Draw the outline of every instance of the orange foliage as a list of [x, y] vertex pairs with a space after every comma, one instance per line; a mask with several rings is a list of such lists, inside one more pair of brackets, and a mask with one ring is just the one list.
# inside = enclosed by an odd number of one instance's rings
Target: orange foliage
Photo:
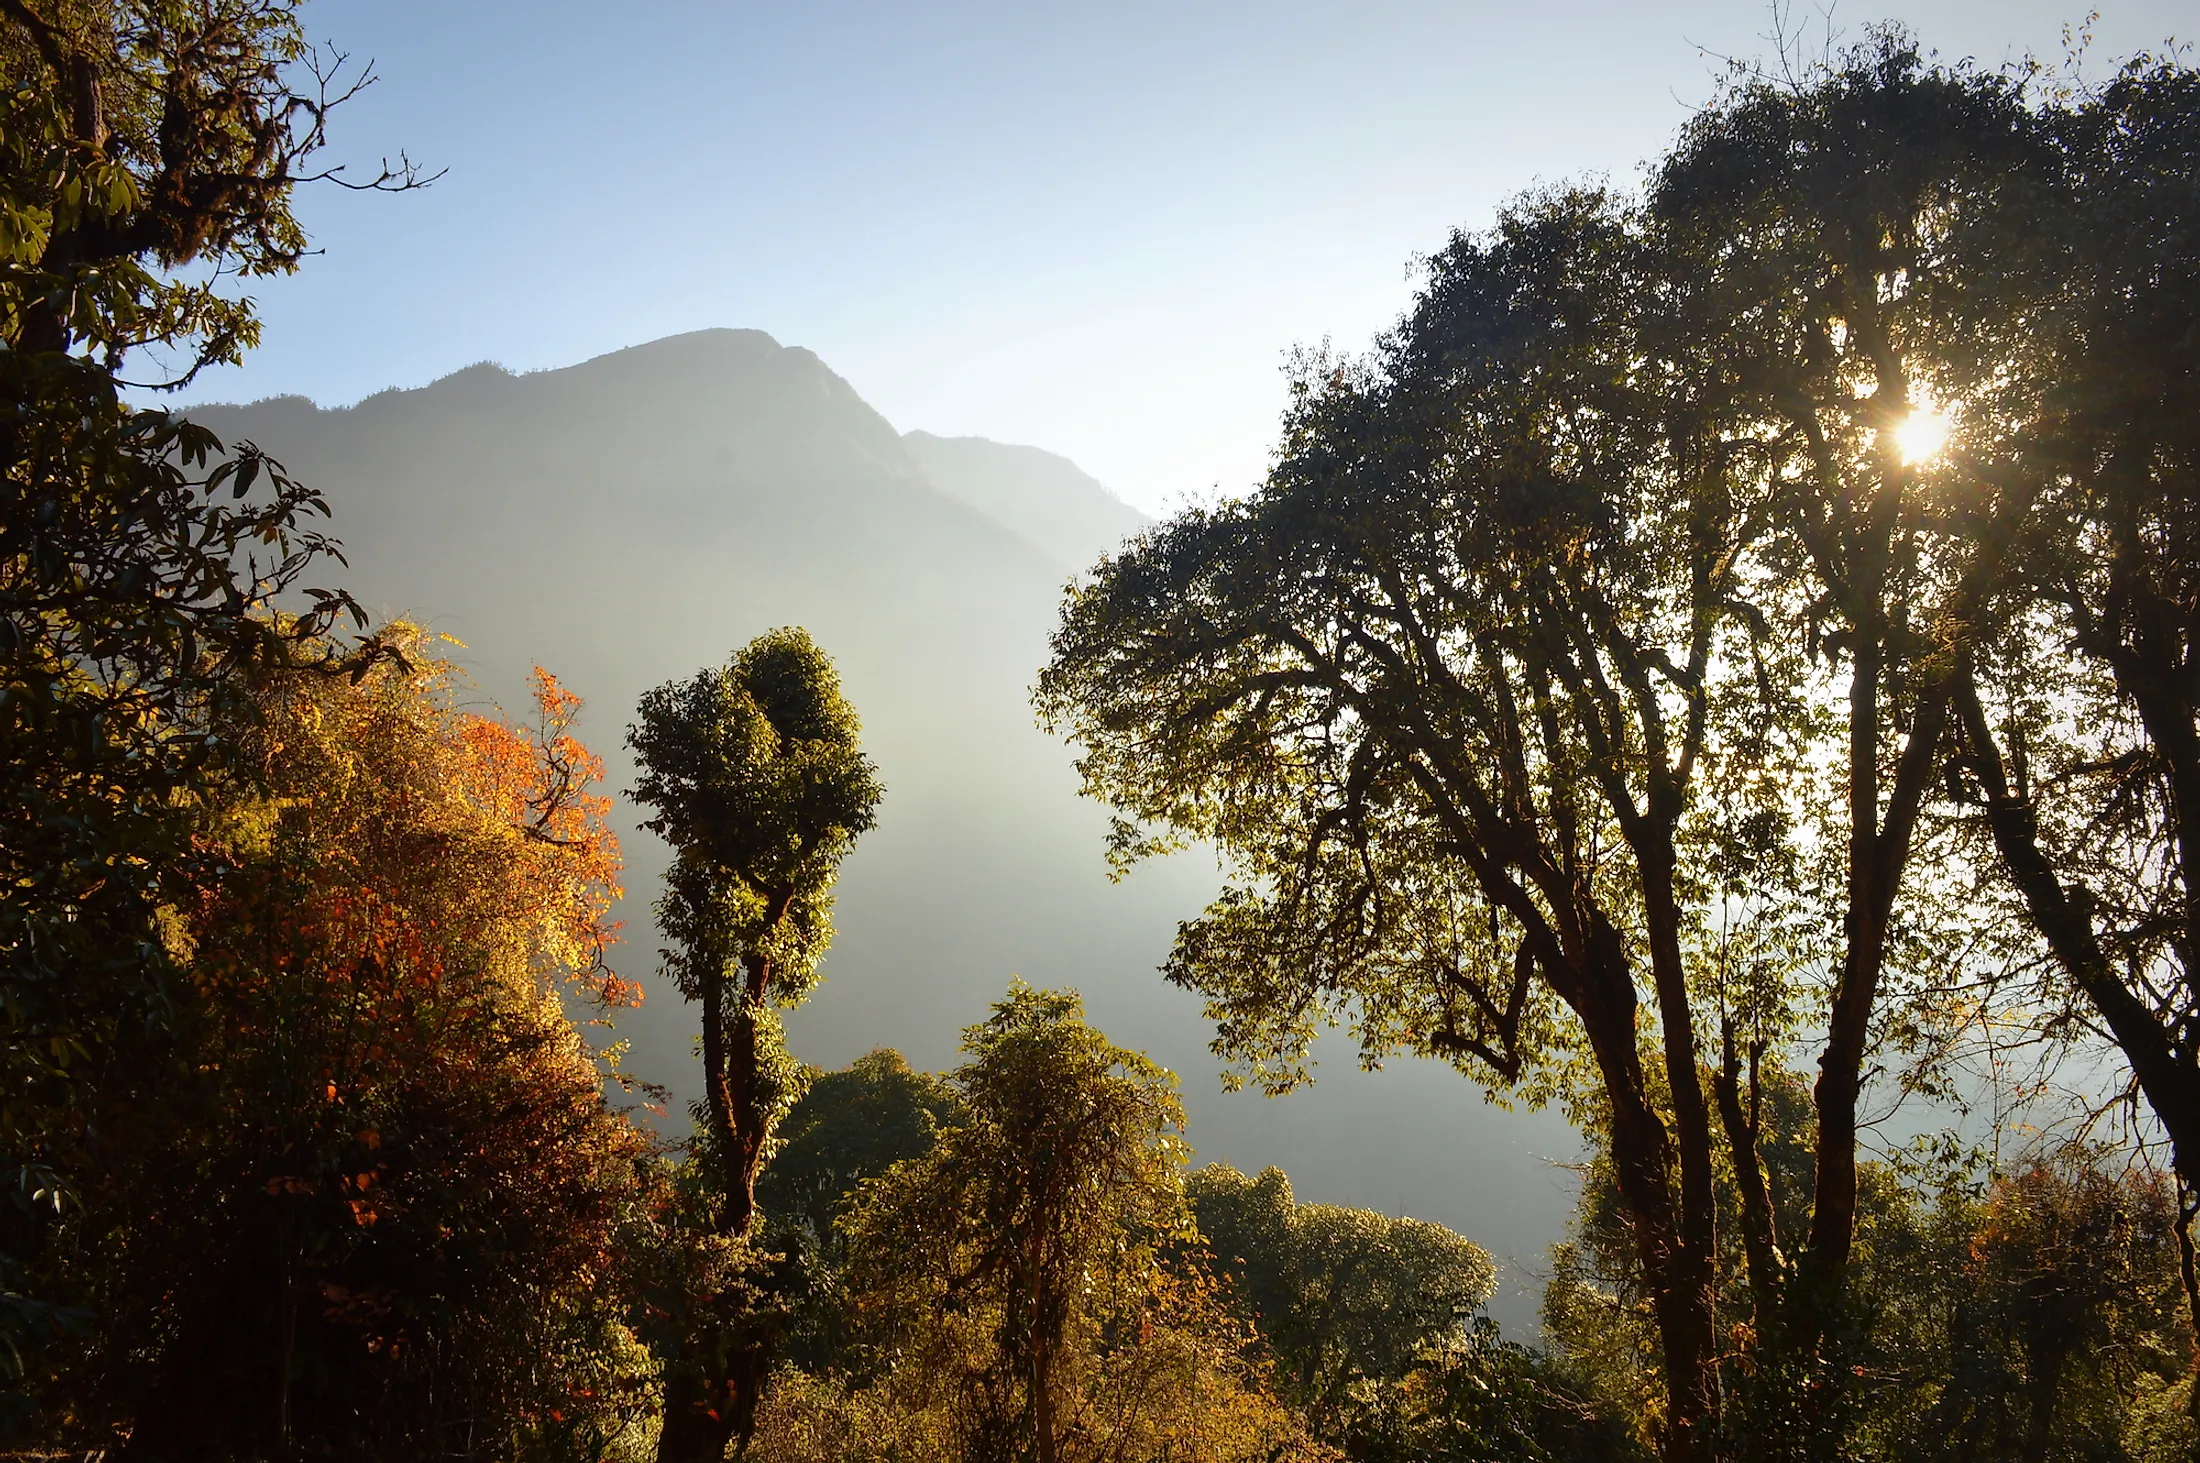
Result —
[[509, 889], [507, 913], [534, 918], [543, 936], [545, 953], [578, 979], [592, 980], [597, 1000], [606, 1007], [640, 1005], [639, 987], [616, 977], [602, 961], [619, 925], [605, 920], [609, 904], [622, 893], [618, 880], [623, 866], [616, 837], [606, 823], [612, 799], [588, 791], [604, 777], [604, 763], [570, 733], [583, 702], [538, 665], [529, 679], [538, 712], [534, 726], [522, 729], [502, 720], [468, 714], [458, 718], [457, 737], [467, 756], [458, 769], [464, 787], [485, 816], [560, 854], [536, 865], [544, 875], [528, 887]]
[[211, 819], [204, 849], [228, 868], [174, 931], [196, 988], [188, 1025], [200, 1089], [166, 1106], [139, 1149], [137, 1222], [113, 1238], [141, 1289], [144, 1333], [164, 1338], [155, 1367], [114, 1378], [118, 1391], [139, 1393], [133, 1455], [225, 1447], [242, 1453], [325, 1424], [333, 1447], [372, 1415], [398, 1453], [441, 1456], [495, 1415], [508, 1427], [574, 1436], [637, 1404], [640, 1352], [622, 1326], [620, 1227], [648, 1141], [602, 1100], [603, 1067], [563, 1008], [567, 989], [600, 1010], [637, 1004], [636, 990], [607, 966], [621, 863], [599, 760], [571, 732], [581, 703], [541, 669], [533, 681], [537, 718], [528, 726], [460, 709], [452, 675], [413, 638], [408, 667], [383, 666], [358, 683], [301, 674], [268, 678], [234, 731], [262, 773]]

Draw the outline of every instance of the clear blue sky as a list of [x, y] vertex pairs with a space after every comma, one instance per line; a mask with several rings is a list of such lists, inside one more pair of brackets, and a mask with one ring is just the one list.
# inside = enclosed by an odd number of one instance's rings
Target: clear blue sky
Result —
[[[1407, 303], [1409, 261], [1534, 183], [1600, 173], [1625, 184], [1713, 87], [1720, 54], [1766, 55], [1771, 14], [1758, 0], [1568, 3], [1148, 3], [1024, 4], [501, 0], [312, 0], [315, 33], [376, 64], [383, 82], [336, 118], [337, 156], [364, 164], [400, 148], [449, 173], [426, 194], [388, 199], [316, 190], [302, 208], [324, 254], [295, 279], [260, 284], [268, 340], [247, 368], [207, 379], [191, 398], [235, 400], [295, 391], [332, 405], [486, 360], [534, 370], [707, 325], [756, 327], [817, 352], [899, 427], [1034, 443], [1068, 455], [1149, 512], [1212, 488], [1243, 489], [1261, 474], [1283, 400], [1281, 363], [1297, 342], [1359, 347]], [[1896, 13], [1945, 58], [2061, 57], [2063, 25], [2087, 0], [1918, 0], [1898, 12], [1838, 9], [1837, 31]], [[2095, 64], [2194, 28], [2190, 0], [2100, 0]]]

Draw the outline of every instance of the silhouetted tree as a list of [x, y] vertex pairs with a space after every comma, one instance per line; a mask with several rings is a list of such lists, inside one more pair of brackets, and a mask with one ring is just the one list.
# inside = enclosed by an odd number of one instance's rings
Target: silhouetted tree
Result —
[[[189, 843], [193, 795], [226, 772], [207, 715], [247, 665], [318, 659], [357, 669], [373, 659], [328, 643], [323, 633], [358, 608], [340, 594], [317, 590], [301, 618], [270, 611], [334, 545], [310, 527], [324, 505], [248, 444], [226, 460], [212, 434], [121, 400], [125, 363], [180, 382], [206, 364], [234, 361], [258, 336], [252, 305], [234, 281], [292, 269], [307, 250], [289, 198], [324, 142], [327, 114], [364, 80], [309, 49], [294, 0], [216, 0], [187, 6], [9, 0], [0, 10], [0, 472], [0, 1044], [0, 1157], [8, 1199], [0, 1208], [0, 1382], [11, 1381], [24, 1348], [51, 1334], [65, 1299], [27, 1276], [88, 1163], [85, 1113], [99, 1075], [160, 1063], [160, 1032], [188, 998], [154, 928], [156, 909], [206, 876]], [[363, 187], [404, 188], [421, 181], [403, 163]], [[0, 1428], [9, 1424], [12, 1388], [0, 1390]]]
[[[2046, 285], [2036, 228], [2053, 190], [2053, 139], [2019, 79], [1927, 65], [1904, 35], [1886, 31], [1797, 82], [1746, 75], [1687, 127], [1638, 208], [1596, 190], [1538, 194], [1436, 256], [1416, 306], [1365, 362], [1306, 361], [1275, 468], [1257, 494], [1162, 523], [1070, 596], [1037, 697], [1042, 714], [1082, 745], [1087, 790], [1118, 808], [1119, 859], [1197, 837], [1223, 846], [1240, 877], [1178, 940], [1167, 974], [1207, 997], [1223, 1050], [1275, 1088], [1299, 1081], [1318, 1012], [1349, 1013], [1371, 1058], [1402, 1049], [1449, 1060], [1489, 1084], [1567, 1100], [1603, 1135], [1658, 1343], [1666, 1456], [1706, 1458], [1721, 1447], [1720, 1186], [1731, 1183], [1753, 1308], [1742, 1371], [1782, 1375], [1804, 1404], [1765, 1415], [1765, 1426], [1830, 1437], [1851, 1376], [1838, 1329], [1855, 1229], [1858, 1101], [1890, 1008], [1933, 981], [1959, 935], [2004, 938], [1915, 864], [1953, 740], [1956, 696], [2034, 496], [2025, 480], [1918, 445], [1941, 403], [2027, 409], [2011, 373]], [[1819, 1055], [1808, 1213], [1783, 1229], [1758, 1148], [1766, 1059], [1806, 1041]]]
[[2143, 62], [2052, 116], [2059, 168], [2042, 231], [2043, 273], [2026, 348], [2009, 352], [2004, 365], [2035, 405], [2015, 422], [1982, 409], [1967, 467], [2021, 481], [2036, 505], [2009, 548], [2011, 567], [1994, 610], [2001, 634], [1955, 684], [1962, 742], [1948, 772], [1953, 801], [1980, 816], [2011, 887], [2066, 978], [2128, 1058], [2135, 1082], [2172, 1141], [2175, 1165], [2187, 1191], [2200, 1190], [2200, 836], [2200, 379], [2200, 271], [2193, 234], [2200, 204], [2200, 75], [2176, 64]]

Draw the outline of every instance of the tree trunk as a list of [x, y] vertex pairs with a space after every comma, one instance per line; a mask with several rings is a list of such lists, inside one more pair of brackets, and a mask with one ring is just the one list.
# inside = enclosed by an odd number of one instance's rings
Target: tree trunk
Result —
[[1762, 1044], [1752, 1045], [1749, 1058], [1749, 1093], [1746, 1107], [1741, 1089], [1742, 1063], [1731, 1018], [1722, 1019], [1721, 1064], [1716, 1080], [1717, 1099], [1740, 1197], [1742, 1238], [1754, 1320], [1760, 1341], [1779, 1325], [1784, 1266], [1779, 1247], [1776, 1217], [1759, 1149], [1758, 1067]]
[[1052, 1351], [1043, 1337], [1035, 1340], [1032, 1371], [1035, 1457], [1038, 1463], [1056, 1463], [1057, 1453], [1055, 1402], [1052, 1383]]
[[1883, 644], [1876, 633], [1860, 637], [1851, 691], [1850, 840], [1845, 953], [1828, 1022], [1827, 1042], [1814, 1092], [1817, 1121], [1814, 1200], [1806, 1260], [1807, 1280], [1794, 1330], [1805, 1346], [1815, 1345], [1845, 1283], [1854, 1238], [1858, 1193], [1856, 1161], [1857, 1113], [1871, 1019], [1883, 975], [1892, 913], [1912, 847], [1917, 817], [1931, 784], [1945, 730], [1953, 673], [1945, 673], [1920, 695], [1883, 815], [1880, 809], [1879, 732]]
[[1966, 683], [1957, 692], [1972, 767], [1987, 800], [1987, 818], [2000, 860], [2024, 900], [2031, 920], [2060, 964], [2101, 1015], [2129, 1063], [2147, 1101], [2171, 1140], [2173, 1166], [2187, 1185], [2200, 1190], [2200, 1067], [2180, 1058], [2165, 1024], [2123, 983], [2100, 944], [2092, 922], [2093, 895], [2082, 883], [2063, 883], [2039, 843], [2037, 821], [2027, 798], [2012, 793], [2004, 760], [1973, 686]]
[[740, 1409], [731, 1387], [722, 1381], [715, 1384], [690, 1372], [673, 1372], [666, 1381], [657, 1463], [722, 1463], [735, 1435]]
[[1711, 1458], [1718, 1413], [1716, 1324], [1705, 1259], [1687, 1254], [1674, 1209], [1672, 1188], [1674, 1157], [1670, 1136], [1649, 1099], [1637, 1044], [1635, 991], [1620, 934], [1600, 917], [1594, 915], [1589, 968], [1579, 983], [1577, 1011], [1588, 1035], [1612, 1109], [1611, 1152], [1617, 1186], [1630, 1217], [1638, 1258], [1664, 1352], [1668, 1418], [1659, 1450], [1666, 1463], [1704, 1463]]
[[1680, 1173], [1680, 1220], [1667, 1280], [1683, 1350], [1668, 1350], [1678, 1401], [1688, 1404], [1673, 1414], [1675, 1437], [1686, 1439], [1684, 1452], [1668, 1451], [1668, 1457], [1708, 1457], [1719, 1409], [1715, 1315], [1716, 1275], [1716, 1210], [1711, 1129], [1680, 942], [1680, 912], [1674, 894], [1675, 865], [1669, 817], [1658, 816], [1638, 851], [1666, 1072], [1674, 1113], [1674, 1135]]
[[[769, 1123], [760, 1095], [760, 1020], [770, 974], [768, 963], [752, 955], [744, 960], [744, 981], [735, 993], [729, 1021], [724, 976], [704, 980], [703, 1034], [707, 1114], [722, 1183], [715, 1226], [719, 1235], [747, 1240], [755, 1227], [755, 1184]], [[720, 1463], [730, 1443], [747, 1444], [770, 1366], [773, 1336], [769, 1326], [739, 1324], [739, 1318], [720, 1316], [700, 1335], [689, 1338], [668, 1372], [657, 1463]]]

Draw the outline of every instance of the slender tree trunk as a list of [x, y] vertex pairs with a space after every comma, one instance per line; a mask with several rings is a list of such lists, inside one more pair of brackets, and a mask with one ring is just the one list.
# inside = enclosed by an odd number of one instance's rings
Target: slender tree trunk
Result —
[[1596, 916], [1588, 965], [1579, 984], [1582, 998], [1575, 1006], [1588, 1035], [1612, 1109], [1611, 1151], [1616, 1183], [1628, 1211], [1645, 1287], [1649, 1293], [1665, 1359], [1667, 1420], [1660, 1451], [1665, 1463], [1704, 1463], [1711, 1458], [1717, 1424], [1716, 1331], [1711, 1289], [1697, 1280], [1699, 1261], [1685, 1252], [1673, 1200], [1674, 1147], [1664, 1123], [1649, 1100], [1637, 1042], [1636, 1003], [1631, 972], [1618, 931]]
[[1719, 1109], [1727, 1138], [1741, 1204], [1741, 1227], [1755, 1326], [1761, 1342], [1779, 1326], [1784, 1265], [1779, 1249], [1776, 1216], [1759, 1150], [1758, 1065], [1761, 1048], [1753, 1044], [1749, 1058], [1747, 1106], [1742, 1093], [1742, 1063], [1731, 1018], [1722, 1021], [1721, 1064], [1716, 1080]]
[[[752, 955], [744, 960], [742, 983], [729, 992], [723, 974], [705, 978], [702, 1011], [707, 1115], [722, 1182], [715, 1228], [724, 1237], [746, 1240], [755, 1224], [755, 1183], [769, 1124], [761, 1092], [760, 1026], [770, 973], [768, 963]], [[729, 1445], [738, 1440], [745, 1448], [768, 1373], [772, 1336], [769, 1328], [730, 1314], [713, 1313], [667, 1375], [657, 1463], [721, 1463]]]
[[1851, 693], [1850, 844], [1845, 949], [1814, 1094], [1817, 1117], [1814, 1202], [1807, 1258], [1809, 1282], [1797, 1334], [1809, 1345], [1822, 1335], [1827, 1308], [1840, 1297], [1853, 1246], [1858, 1196], [1856, 1160], [1857, 1112], [1870, 1025], [1882, 979], [1893, 910], [1912, 848], [1917, 818], [1930, 785], [1943, 741], [1954, 674], [1947, 671], [1921, 693], [1883, 811], [1880, 807], [1879, 739], [1880, 685], [1884, 670], [1883, 638], [1876, 631], [1861, 635]]
[[1645, 901], [1652, 967], [1679, 1162], [1681, 1209], [1676, 1243], [1668, 1277], [1677, 1316], [1684, 1317], [1687, 1346], [1676, 1369], [1676, 1382], [1689, 1393], [1685, 1428], [1698, 1456], [1708, 1456], [1719, 1413], [1715, 1312], [1716, 1280], [1716, 1211], [1711, 1128], [1680, 941], [1680, 911], [1674, 894], [1675, 858], [1671, 840], [1672, 817], [1661, 810], [1638, 852]]

